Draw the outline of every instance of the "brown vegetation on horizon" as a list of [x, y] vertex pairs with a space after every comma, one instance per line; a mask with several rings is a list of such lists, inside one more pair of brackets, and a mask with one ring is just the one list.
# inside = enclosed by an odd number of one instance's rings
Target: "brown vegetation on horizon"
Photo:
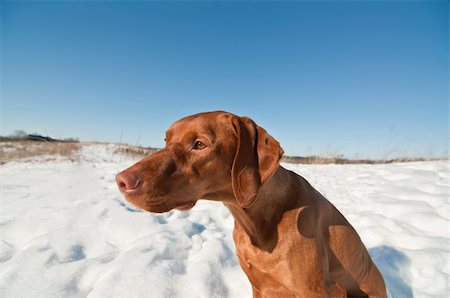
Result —
[[34, 157], [39, 156], [49, 156], [49, 158], [57, 156], [62, 156], [67, 158], [72, 161], [78, 161], [78, 154], [77, 152], [80, 148], [80, 143], [74, 142], [43, 142], [27, 140], [22, 140], [18, 141], [0, 142], [0, 165], [10, 161], [12, 161]]
[[[74, 142], [43, 142], [28, 140], [16, 140], [14, 141], [0, 141], [0, 165], [10, 161], [25, 159], [40, 156], [48, 156], [50, 161], [57, 156], [65, 157], [72, 161], [79, 161], [78, 151], [83, 145], [90, 144], [102, 144], [95, 142], [84, 143]], [[439, 160], [431, 158], [405, 158], [383, 159], [376, 160], [372, 159], [347, 159], [340, 156], [336, 157], [306, 156], [308, 157], [292, 156], [283, 156], [281, 161], [286, 163], [301, 164], [384, 164], [398, 162], [409, 162], [420, 161]], [[122, 144], [117, 144], [116, 153], [124, 154], [139, 158], [154, 153], [160, 149]]]

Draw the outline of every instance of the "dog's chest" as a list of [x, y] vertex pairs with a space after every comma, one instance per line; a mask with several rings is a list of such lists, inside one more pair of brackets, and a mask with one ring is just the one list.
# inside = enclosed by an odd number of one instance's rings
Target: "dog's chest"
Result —
[[285, 215], [279, 225], [283, 226], [283, 232], [278, 231], [277, 239], [277, 243], [273, 251], [269, 252], [259, 248], [253, 245], [250, 238], [241, 226], [236, 221], [234, 232], [234, 238], [238, 257], [242, 268], [246, 273], [252, 284], [255, 288], [264, 287], [270, 285], [285, 288], [290, 288], [295, 282], [293, 278], [300, 268], [299, 263], [299, 245], [298, 233], [296, 229], [296, 219], [299, 212], [294, 212]]

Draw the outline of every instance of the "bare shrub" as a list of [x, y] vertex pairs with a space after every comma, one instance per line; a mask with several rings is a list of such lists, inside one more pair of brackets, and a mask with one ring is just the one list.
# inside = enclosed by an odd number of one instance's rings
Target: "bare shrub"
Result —
[[115, 151], [117, 152], [115, 153], [120, 153], [133, 156], [134, 157], [141, 157], [146, 156], [155, 152], [159, 150], [158, 149], [152, 148], [147, 148], [138, 146], [134, 146], [121, 144]]
[[78, 152], [80, 145], [79, 143], [63, 142], [40, 142], [24, 140], [13, 142], [0, 142], [0, 165], [10, 161], [11, 161], [40, 156], [60, 156], [65, 157], [72, 161], [78, 161], [79, 157]]

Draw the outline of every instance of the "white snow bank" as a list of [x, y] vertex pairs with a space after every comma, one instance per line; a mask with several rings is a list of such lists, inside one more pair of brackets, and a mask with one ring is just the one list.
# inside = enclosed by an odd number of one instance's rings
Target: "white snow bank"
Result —
[[[174, 211], [158, 215], [139, 211], [125, 203], [114, 182], [114, 175], [134, 162], [125, 156], [116, 154], [114, 145], [94, 145], [82, 147], [80, 162], [75, 163], [62, 159], [47, 161], [36, 158], [30, 162], [11, 162], [0, 166], [0, 297], [251, 297], [251, 288], [237, 261], [232, 237], [233, 219], [222, 204], [214, 202], [200, 202], [189, 212]], [[449, 166], [447, 162], [421, 162], [389, 165], [282, 165], [303, 176], [341, 210], [357, 230], [383, 273], [393, 297], [445, 297], [449, 292]]]
[[346, 217], [358, 232], [373, 258], [383, 274], [392, 297], [445, 297], [449, 292], [449, 235], [450, 206], [448, 201], [450, 193], [449, 163], [445, 161], [428, 162], [401, 163], [382, 165], [284, 165], [285, 167], [302, 175], [317, 189], [329, 199]]

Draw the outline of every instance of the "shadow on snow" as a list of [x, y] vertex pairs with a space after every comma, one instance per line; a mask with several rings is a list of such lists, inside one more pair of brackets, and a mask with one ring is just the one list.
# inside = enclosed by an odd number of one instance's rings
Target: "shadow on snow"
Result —
[[369, 253], [375, 263], [381, 272], [385, 280], [388, 291], [388, 297], [397, 298], [412, 298], [413, 296], [412, 288], [409, 284], [409, 268], [411, 261], [404, 253], [389, 246], [380, 246], [369, 249]]

